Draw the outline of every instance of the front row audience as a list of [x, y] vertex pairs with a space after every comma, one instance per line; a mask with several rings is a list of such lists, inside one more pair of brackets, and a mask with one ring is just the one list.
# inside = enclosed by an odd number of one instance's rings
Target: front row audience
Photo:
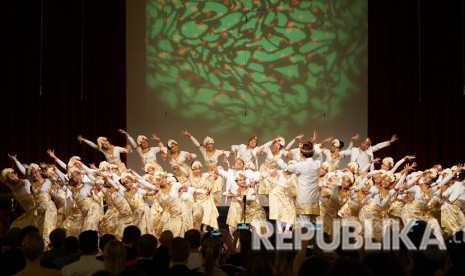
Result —
[[[232, 237], [227, 230], [213, 235], [209, 232], [202, 234], [197, 230], [191, 229], [186, 232], [184, 238], [179, 237], [173, 238], [171, 231], [166, 231], [160, 236], [160, 240], [150, 234], [141, 235], [136, 226], [128, 226], [121, 242], [111, 235], [99, 237], [97, 232], [91, 230], [80, 233], [78, 238], [66, 235], [61, 229], [54, 230], [50, 236], [50, 243], [45, 251], [45, 241], [35, 226], [27, 226], [22, 229], [16, 228], [10, 229], [4, 238], [0, 258], [0, 275], [103, 275], [214, 275], [218, 276], [235, 275], [239, 276], [254, 275], [324, 275], [328, 276], [339, 275], [349, 276], [380, 275], [420, 276], [446, 275], [450, 276], [465, 275], [465, 240], [463, 231], [456, 232], [452, 238], [446, 241], [447, 249], [441, 251], [437, 245], [430, 245], [424, 250], [409, 250], [403, 245], [399, 251], [365, 251], [361, 250], [347, 251], [339, 249], [330, 252], [326, 252], [318, 248], [317, 243], [310, 247], [308, 241], [302, 241], [302, 249], [294, 251], [268, 251], [262, 246], [260, 250], [252, 250], [252, 236], [250, 230], [235, 231]], [[420, 222], [420, 226], [413, 228], [407, 235], [415, 245], [419, 245], [424, 232], [426, 223]]]

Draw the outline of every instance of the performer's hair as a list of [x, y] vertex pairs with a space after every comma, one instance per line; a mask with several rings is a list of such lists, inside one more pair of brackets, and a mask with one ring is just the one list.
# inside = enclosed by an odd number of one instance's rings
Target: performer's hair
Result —
[[302, 144], [301, 150], [300, 150], [302, 154], [305, 158], [309, 158], [313, 156], [313, 144], [311, 142], [307, 141], [303, 143]]

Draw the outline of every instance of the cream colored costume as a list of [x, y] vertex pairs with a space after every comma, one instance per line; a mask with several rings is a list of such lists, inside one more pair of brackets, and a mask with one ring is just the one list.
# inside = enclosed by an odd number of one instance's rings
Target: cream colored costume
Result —
[[[178, 155], [176, 157], [171, 154], [170, 153], [169, 165], [173, 168], [177, 166], [182, 167], [185, 171], [190, 172], [191, 170], [190, 165], [186, 163], [189, 160], [194, 159], [198, 156], [195, 154], [184, 151], [180, 151]], [[184, 172], [181, 170], [173, 170], [175, 175], [180, 183], [184, 183], [187, 179]]]
[[[141, 159], [142, 165], [142, 170], [144, 170], [146, 164], [150, 164], [154, 167], [156, 172], [157, 171], [162, 172], [163, 168], [158, 164], [157, 159], [157, 154], [160, 153], [167, 153], [167, 148], [163, 146], [164, 145], [160, 142], [158, 143], [158, 147], [150, 147], [146, 149], [142, 149], [134, 140], [131, 136], [128, 136], [127, 138], [133, 148], [135, 148], [139, 155]], [[142, 138], [143, 139], [147, 140], [148, 139], [144, 136], [140, 136], [139, 135], [138, 140], [139, 145]]]
[[150, 216], [151, 212], [150, 208], [145, 201], [144, 197], [147, 193], [147, 191], [143, 189], [139, 188], [133, 188], [126, 191], [124, 196], [128, 203], [132, 211], [134, 224], [140, 229], [142, 234], [153, 233], [152, 223], [150, 221]]
[[98, 141], [100, 145], [97, 145], [91, 141], [84, 139], [83, 140], [85, 143], [103, 153], [108, 163], [118, 166], [120, 172], [125, 172], [126, 168], [125, 164], [121, 161], [121, 156], [120, 158], [121, 153], [126, 153], [126, 149], [118, 146], [113, 146], [113, 149], [111, 153], [107, 150], [102, 149], [100, 140], [106, 140], [106, 138], [104, 137], [99, 137]]
[[[377, 241], [381, 241], [383, 236], [383, 219], [387, 210], [389, 201], [395, 196], [395, 190], [386, 190], [382, 188], [378, 188], [378, 193], [370, 196], [366, 199], [366, 203], [361, 209], [359, 213], [359, 220], [365, 223], [364, 227], [368, 227], [367, 232], [372, 235], [370, 236]], [[366, 223], [371, 222], [371, 225]]]
[[465, 205], [465, 191], [464, 182], [457, 181], [442, 194], [445, 199], [441, 207], [441, 225], [443, 228], [445, 234], [449, 236], [458, 231], [465, 230], [465, 216], [463, 212]]
[[93, 230], [98, 232], [98, 227], [100, 222], [101, 216], [101, 208], [97, 202], [93, 198], [91, 194], [93, 187], [93, 182], [86, 182], [80, 187], [73, 187], [72, 190], [73, 198], [76, 205], [79, 209], [82, 215], [82, 223], [80, 231]]
[[273, 184], [273, 186], [269, 195], [269, 220], [275, 220], [287, 223], [294, 224], [296, 217], [296, 210], [292, 196], [290, 192], [291, 187], [295, 186], [297, 182], [296, 176], [292, 174], [288, 175], [284, 174], [282, 171], [278, 171], [278, 176]]
[[190, 186], [196, 190], [195, 197], [195, 201], [200, 204], [203, 210], [203, 215], [201, 219], [201, 224], [208, 225], [215, 229], [218, 229], [218, 220], [219, 214], [212, 195], [208, 195], [204, 192], [199, 191], [212, 191], [214, 183], [209, 173], [204, 173], [199, 176], [190, 175], [189, 180]]
[[110, 233], [116, 236], [120, 241], [122, 238], [123, 232], [126, 227], [133, 224], [133, 218], [132, 211], [128, 203], [124, 197], [124, 192], [118, 191], [113, 187], [108, 188], [103, 188], [105, 200], [107, 203], [108, 207], [103, 218], [100, 223], [99, 227], [99, 231], [101, 234]]
[[32, 192], [36, 206], [37, 214], [37, 225], [40, 232], [47, 241], [49, 236], [50, 232], [56, 228], [57, 216], [57, 211], [55, 203], [51, 200], [51, 190], [52, 182], [48, 179], [43, 179], [42, 183], [32, 183]]
[[25, 179], [20, 181], [18, 184], [11, 184], [5, 181], [6, 184], [10, 189], [14, 198], [19, 204], [24, 211], [24, 212], [11, 223], [10, 228], [22, 228], [26, 226], [33, 225], [37, 225], [37, 215], [36, 208], [33, 195], [31, 193], [31, 185], [29, 180]]

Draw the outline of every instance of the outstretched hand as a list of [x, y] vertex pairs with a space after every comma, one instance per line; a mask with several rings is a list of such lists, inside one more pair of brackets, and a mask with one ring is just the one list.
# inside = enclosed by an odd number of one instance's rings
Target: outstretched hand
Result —
[[160, 142], [161, 141], [159, 137], [155, 134], [152, 134], [151, 137], [152, 140], [156, 142]]
[[390, 144], [391, 144], [398, 140], [398, 138], [396, 134], [395, 134], [393, 135], [392, 136], [390, 140], [389, 139]]
[[190, 138], [191, 136], [191, 135], [187, 129], [186, 129], [182, 131], [181, 130], [181, 134], [182, 134], [187, 137]]
[[294, 138], [296, 141], [300, 141], [304, 136], [305, 135], [301, 133], [299, 134]]
[[404, 157], [405, 160], [410, 161], [416, 158], [416, 156], [412, 155], [408, 155]]
[[359, 140], [360, 138], [360, 134], [357, 134], [351, 137], [351, 142], [354, 142]]
[[315, 143], [316, 143], [317, 138], [317, 134], [315, 130], [313, 133], [312, 139], [311, 137], [310, 142], [314, 144]]
[[123, 134], [127, 137], [129, 137], [129, 133], [126, 131], [122, 129], [119, 129], [118, 131]]
[[47, 153], [51, 158], [56, 159], [57, 158], [54, 153], [54, 150], [50, 149], [49, 150], [48, 148]]
[[15, 153], [14, 155], [8, 154], [9, 158], [15, 161], [17, 160], [16, 155]]

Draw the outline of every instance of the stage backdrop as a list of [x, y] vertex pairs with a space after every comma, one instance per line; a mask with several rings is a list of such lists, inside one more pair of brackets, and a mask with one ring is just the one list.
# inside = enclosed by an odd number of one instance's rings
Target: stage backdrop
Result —
[[[155, 132], [164, 142], [171, 138], [177, 140], [183, 150], [199, 153], [191, 142], [179, 132], [187, 128], [201, 143], [206, 135], [214, 137], [217, 149], [230, 150], [230, 145], [244, 143], [252, 136], [258, 136], [261, 144], [279, 135], [286, 137], [286, 143], [302, 132], [307, 140], [316, 131], [320, 140], [328, 136], [335, 136], [348, 144], [351, 136], [357, 133], [367, 136], [367, 59], [368, 45], [367, 0], [343, 1], [283, 1], [278, 0], [256, 1], [249, 0], [237, 1], [228, 0], [216, 1], [164, 1], [149, 0], [145, 1], [127, 1], [127, 129], [135, 139], [140, 133], [148, 136]], [[136, 153], [129, 157], [129, 167], [141, 168]]]

